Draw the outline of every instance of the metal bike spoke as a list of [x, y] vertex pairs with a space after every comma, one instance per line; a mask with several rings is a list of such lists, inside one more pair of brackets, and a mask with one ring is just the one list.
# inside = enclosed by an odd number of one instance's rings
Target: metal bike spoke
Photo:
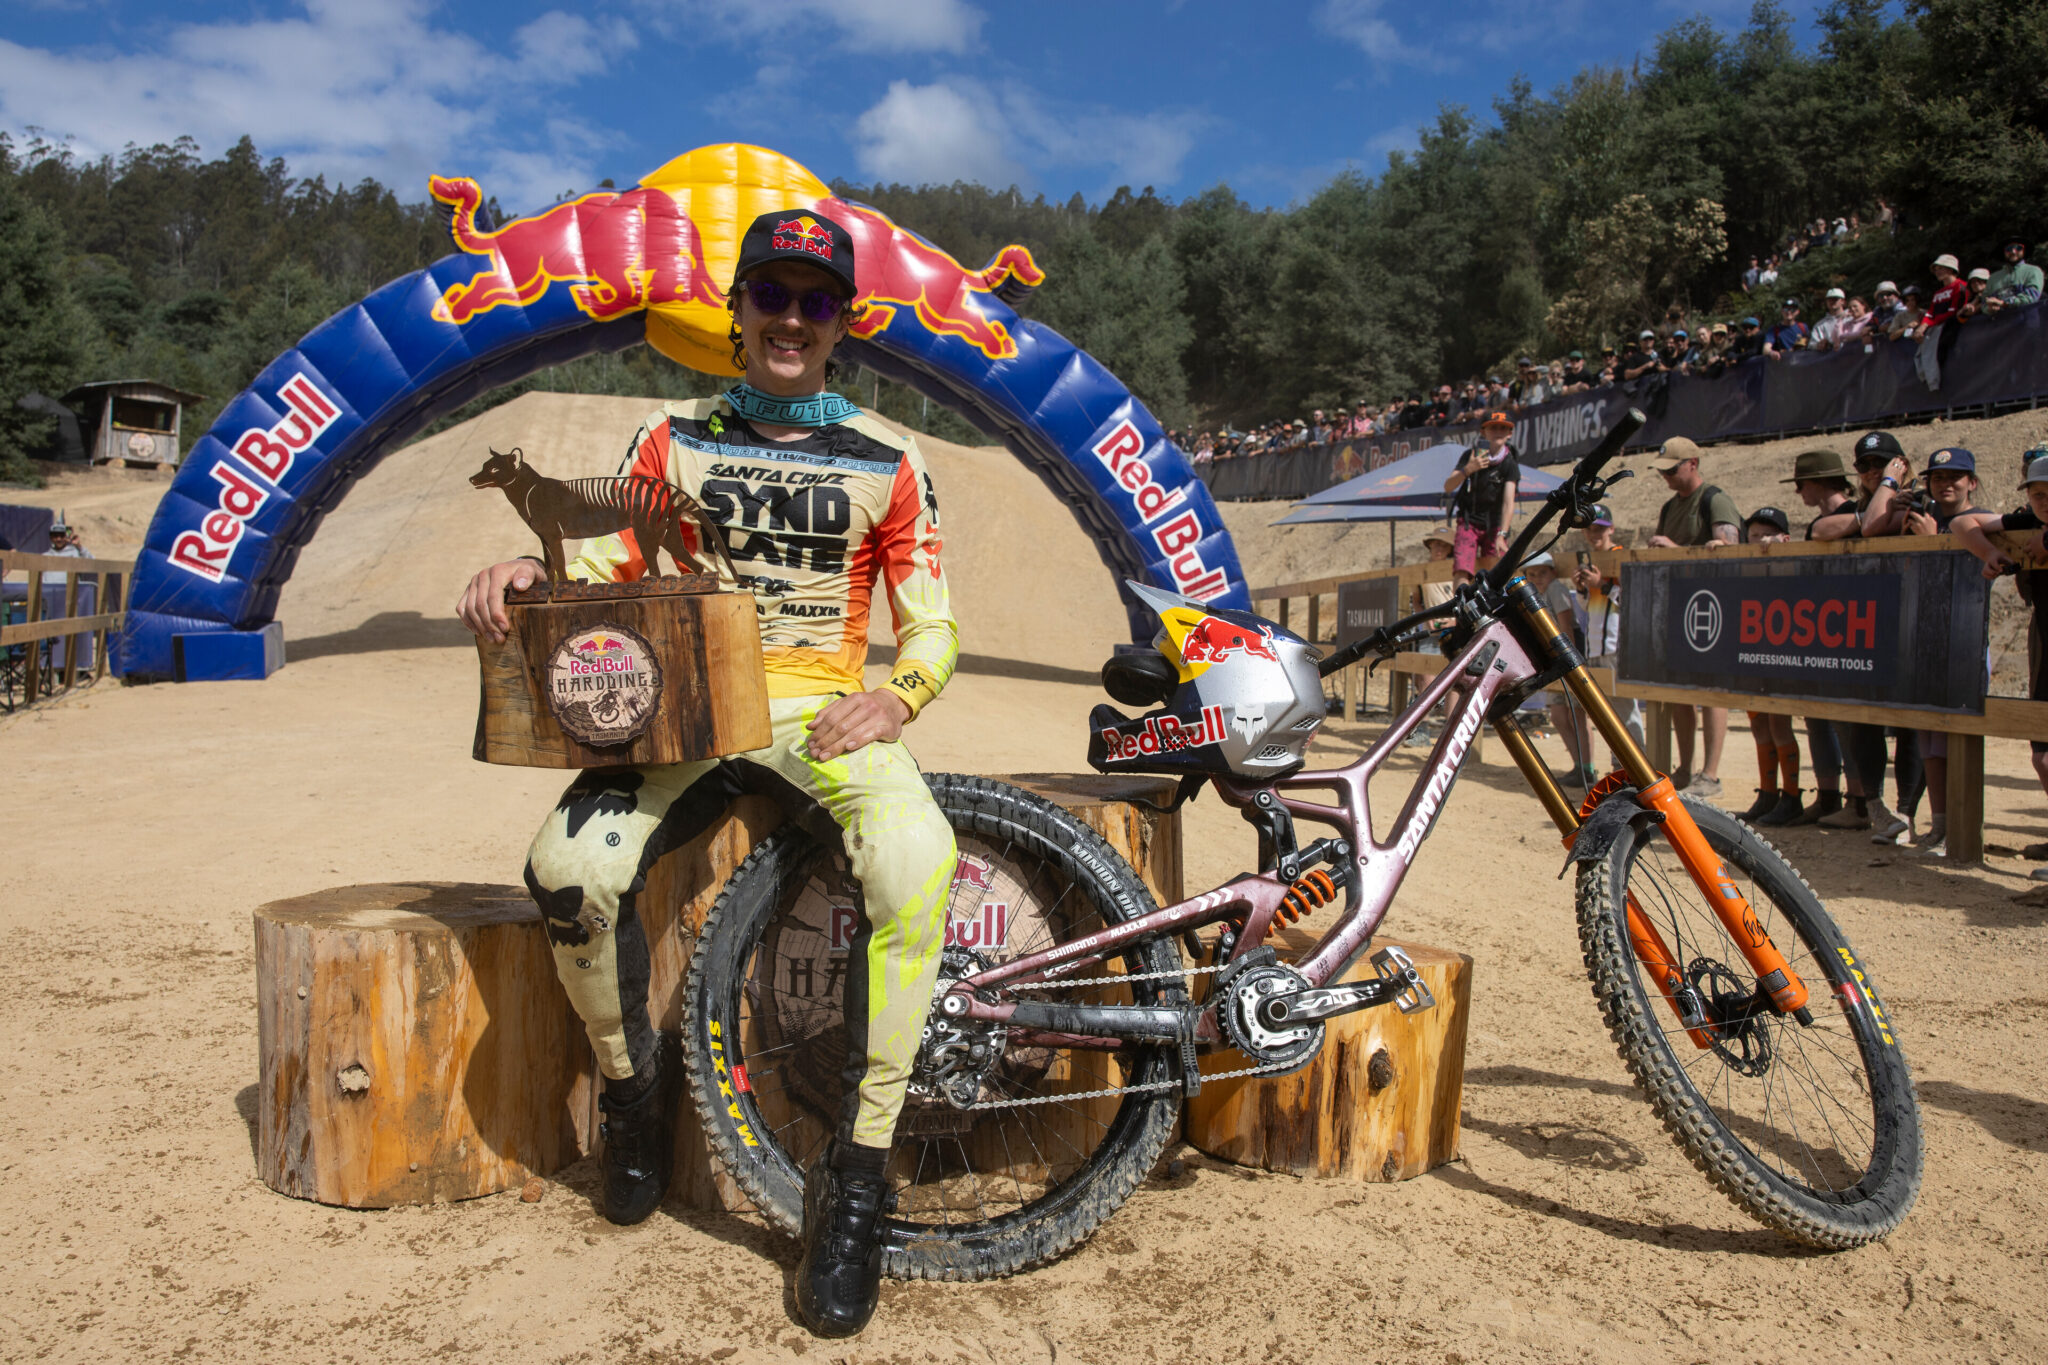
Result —
[[1003, 1147], [1006, 1166], [1009, 1170], [1017, 1193], [1017, 1202], [1020, 1209], [1027, 1203], [1020, 1180], [1017, 1174], [1017, 1165], [1008, 1141], [1008, 1124], [999, 1119], [996, 1125], [996, 1131]]
[[972, 1159], [959, 1135], [954, 1134], [954, 1144], [960, 1151], [963, 1164], [963, 1172], [967, 1175], [976, 1205], [976, 1210], [983, 1222], [988, 1221], [987, 1209], [982, 1199], [978, 1178], [974, 1171]]

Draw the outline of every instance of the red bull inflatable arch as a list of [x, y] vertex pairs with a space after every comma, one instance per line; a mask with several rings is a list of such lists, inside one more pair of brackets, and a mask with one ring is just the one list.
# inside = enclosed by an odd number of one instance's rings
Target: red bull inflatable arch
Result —
[[159, 505], [141, 552], [114, 666], [130, 679], [263, 676], [282, 659], [275, 607], [301, 549], [361, 475], [428, 423], [497, 386], [582, 355], [649, 344], [679, 363], [714, 374], [733, 374], [724, 294], [746, 225], [762, 211], [819, 209], [854, 236], [864, 318], [840, 354], [949, 407], [1016, 453], [1072, 508], [1124, 593], [1133, 639], [1150, 640], [1157, 619], [1121, 586], [1128, 577], [1222, 606], [1250, 608], [1235, 550], [1208, 493], [1149, 412], [1104, 368], [1053, 330], [1018, 316], [1016, 307], [1044, 277], [1025, 247], [1005, 247], [984, 269], [970, 270], [871, 207], [839, 200], [809, 170], [768, 149], [728, 143], [681, 155], [629, 190], [593, 193], [496, 227], [481, 222], [475, 181], [434, 177], [430, 192], [450, 210], [457, 253], [391, 283], [317, 327], [232, 402], [193, 449]]

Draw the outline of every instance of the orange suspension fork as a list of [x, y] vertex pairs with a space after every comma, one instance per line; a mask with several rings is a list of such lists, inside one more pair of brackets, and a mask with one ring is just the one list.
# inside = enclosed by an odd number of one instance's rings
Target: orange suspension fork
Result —
[[[1667, 777], [1655, 772], [1583, 665], [1568, 672], [1561, 681], [1582, 706], [1636, 788], [1644, 805], [1664, 816], [1662, 830], [1684, 867], [1752, 968], [1760, 985], [1780, 1013], [1791, 1013], [1807, 1005], [1809, 991], [1757, 919], [1756, 914], [1723, 869], [1722, 861], [1706, 840]], [[1544, 654], [1553, 658], [1566, 643], [1554, 618], [1529, 594], [1519, 603], [1523, 619], [1549, 647]], [[1630, 901], [1631, 941], [1639, 919], [1654, 941], [1655, 929]], [[1667, 949], [1660, 960], [1670, 963]]]

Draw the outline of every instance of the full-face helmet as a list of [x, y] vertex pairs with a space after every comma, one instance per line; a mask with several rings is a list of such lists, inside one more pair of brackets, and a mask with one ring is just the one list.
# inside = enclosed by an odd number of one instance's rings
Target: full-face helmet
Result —
[[1161, 706], [1133, 720], [1109, 705], [1097, 705], [1090, 717], [1089, 763], [1099, 771], [1222, 775], [1255, 782], [1289, 774], [1303, 766], [1307, 747], [1327, 715], [1318, 667], [1320, 653], [1310, 643], [1253, 613], [1219, 608], [1131, 581], [1126, 585], [1157, 613], [1162, 624], [1150, 650], [1121, 653], [1102, 668], [1103, 684], [1114, 698], [1131, 706]]

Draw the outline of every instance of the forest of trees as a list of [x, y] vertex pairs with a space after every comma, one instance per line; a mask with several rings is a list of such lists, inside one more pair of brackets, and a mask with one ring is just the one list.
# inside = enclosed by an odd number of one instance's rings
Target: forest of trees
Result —
[[[1780, 287], [1811, 294], [1837, 281], [1865, 290], [1879, 276], [1918, 281], [1939, 250], [1983, 263], [2010, 232], [2041, 241], [2048, 207], [2048, 0], [1830, 0], [1807, 47], [1776, 0], [1759, 0], [1739, 31], [1695, 19], [1672, 26], [1631, 70], [1590, 68], [1549, 94], [1516, 79], [1486, 117], [1448, 104], [1412, 154], [1395, 153], [1381, 175], [1346, 172], [1287, 209], [1255, 209], [1223, 185], [1177, 202], [1125, 187], [1099, 206], [968, 184], [917, 187], [834, 183], [838, 192], [878, 207], [975, 267], [1012, 240], [1032, 247], [1049, 278], [1025, 309], [1096, 355], [1170, 425], [1239, 423], [1405, 393], [1497, 366], [1518, 352], [1595, 346], [1681, 302], [1694, 312], [1729, 312], [1747, 255], [1772, 250], [1795, 223], [1893, 205], [1901, 227], [1799, 261]], [[210, 162], [190, 138], [85, 161], [35, 129], [18, 141], [0, 133], [0, 479], [27, 475], [25, 455], [52, 440], [51, 420], [16, 408], [15, 398], [103, 378], [152, 378], [210, 396], [186, 421], [187, 443], [265, 364], [339, 307], [453, 249], [433, 208], [370, 180], [347, 189], [297, 177], [246, 139]], [[640, 349], [565, 365], [479, 400], [473, 409], [532, 388], [664, 397], [711, 393], [719, 383]], [[854, 374], [847, 387], [895, 418], [928, 420], [915, 393]], [[965, 423], [931, 410], [930, 429], [965, 438]]]

